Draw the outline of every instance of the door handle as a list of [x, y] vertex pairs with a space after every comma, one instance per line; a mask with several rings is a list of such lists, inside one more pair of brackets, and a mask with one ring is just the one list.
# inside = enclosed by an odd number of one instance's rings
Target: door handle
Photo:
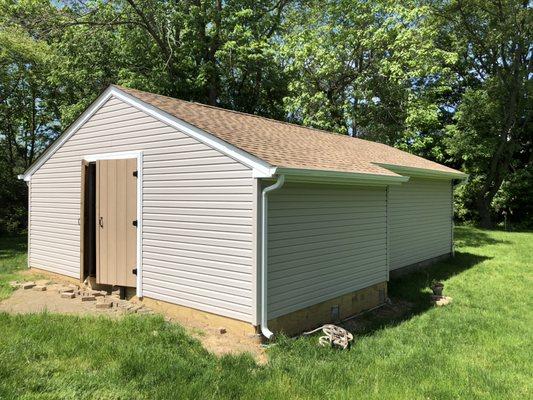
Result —
[[99, 224], [102, 229], [104, 226], [103, 221], [103, 217], [99, 217]]

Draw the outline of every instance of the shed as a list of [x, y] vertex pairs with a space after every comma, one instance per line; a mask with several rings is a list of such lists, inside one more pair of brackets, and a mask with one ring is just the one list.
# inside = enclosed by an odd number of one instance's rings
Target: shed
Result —
[[21, 177], [29, 186], [28, 266], [96, 284], [131, 288], [142, 301], [191, 318], [201, 318], [248, 332], [260, 331], [269, 338], [272, 331], [296, 332], [327, 321], [341, 319], [384, 302], [390, 273], [452, 254], [453, 248], [453, 183], [467, 176], [461, 172], [383, 144], [117, 86], [109, 86]]

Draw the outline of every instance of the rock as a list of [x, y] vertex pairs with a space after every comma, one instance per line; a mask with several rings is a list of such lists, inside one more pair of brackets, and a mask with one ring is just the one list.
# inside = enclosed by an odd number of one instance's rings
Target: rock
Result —
[[96, 304], [96, 308], [99, 309], [107, 309], [112, 308], [113, 304], [112, 302], [107, 302], [108, 301], [104, 302], [97, 302]]
[[58, 291], [60, 294], [67, 293], [73, 293], [74, 295], [74, 290], [75, 289], [71, 288], [62, 287], [58, 289]]
[[128, 311], [133, 312], [131, 313], [136, 313], [143, 308], [141, 307], [143, 306], [135, 306], [131, 307]]
[[151, 309], [143, 307], [142, 307], [137, 310], [138, 315], [139, 314], [153, 314], [153, 311]]
[[61, 298], [63, 298], [72, 299], [76, 297], [75, 293], [71, 292], [65, 292], [61, 293]]
[[22, 289], [31, 289], [37, 285], [33, 282], [25, 282], [21, 284]]
[[451, 303], [452, 302], [452, 298], [447, 296], [432, 296], [432, 300], [435, 306], [440, 307], [445, 306]]
[[97, 297], [89, 295], [85, 295], [81, 297], [82, 302], [91, 301], [95, 301]]
[[226, 328], [222, 327], [219, 327], [217, 330], [217, 331], [219, 334], [223, 334], [227, 333], [227, 332]]
[[108, 292], [97, 290], [90, 290], [88, 294], [97, 297], [101, 297], [106, 295], [107, 293]]
[[36, 285], [38, 286], [34, 286], [32, 290], [37, 291], [46, 291], [47, 289], [47, 287], [46, 286]]

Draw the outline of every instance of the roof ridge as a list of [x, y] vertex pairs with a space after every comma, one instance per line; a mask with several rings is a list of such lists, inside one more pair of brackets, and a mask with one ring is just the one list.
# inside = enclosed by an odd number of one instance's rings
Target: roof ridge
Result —
[[[365, 141], [365, 142], [380, 143], [369, 140], [340, 133], [330, 131], [310, 126], [302, 125], [259, 115], [224, 108], [219, 106], [215, 106], [194, 101], [190, 101], [155, 93], [145, 91], [113, 84], [112, 86], [122, 89], [136, 91], [150, 95], [163, 97], [171, 100], [189, 104], [193, 104], [199, 106], [212, 109], [219, 111], [232, 113], [245, 116], [273, 122], [290, 126], [302, 129], [309, 129], [323, 134], [332, 135]], [[389, 145], [383, 144], [387, 147]]]
[[[239, 115], [243, 115], [249, 117], [254, 117], [260, 119], [291, 126], [306, 129], [310, 129], [322, 133], [329, 134], [329, 135], [333, 134], [335, 135], [351, 137], [351, 136], [318, 128], [310, 126], [302, 125], [272, 118], [254, 114], [252, 114], [240, 111], [228, 109], [221, 107], [205, 104], [197, 102], [189, 102], [191, 103], [208, 108], [234, 113]], [[182, 101], [188, 102], [187, 101], [179, 99]]]
[[[294, 157], [298, 158], [300, 164], [309, 167], [314, 165], [318, 168], [327, 169], [350, 169], [346, 166], [359, 162], [375, 167], [386, 160], [392, 165], [417, 166], [424, 169], [436, 169], [459, 172], [449, 167], [388, 144], [289, 122], [197, 102], [185, 100], [117, 85], [111, 85], [122, 91], [149, 103], [161, 110], [166, 111], [194, 126], [254, 156], [273, 164], [298, 164]], [[307, 154], [303, 155], [294, 149], [289, 149], [287, 154], [269, 154], [266, 143], [273, 138], [281, 143], [294, 143], [295, 139], [301, 141], [296, 146], [302, 153], [314, 148], [315, 153], [310, 156]], [[240, 123], [247, 126], [244, 130], [248, 136], [244, 139], [234, 128], [222, 123], [217, 131], [213, 126], [213, 120], [209, 123], [202, 122], [201, 117], [204, 113], [200, 108], [212, 111], [220, 114], [211, 114], [212, 118]], [[324, 151], [328, 152], [329, 162], [319, 161]], [[247, 117], [252, 117], [261, 122], [256, 125]], [[256, 144], [260, 142], [259, 147], [253, 146], [254, 140]], [[182, 109], [181, 113], [173, 109]], [[309, 142], [311, 146], [304, 146]], [[293, 155], [287, 157], [288, 152]], [[259, 133], [255, 136], [252, 132]], [[253, 135], [257, 138], [252, 140]]]

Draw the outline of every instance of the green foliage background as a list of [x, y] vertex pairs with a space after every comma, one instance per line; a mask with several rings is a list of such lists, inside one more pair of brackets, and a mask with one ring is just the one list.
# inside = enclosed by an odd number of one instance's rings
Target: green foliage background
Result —
[[512, 227], [532, 227], [531, 93], [533, 70], [532, 10], [529, 2], [510, 0], [365, 1], [357, 0], [235, 0], [230, 2], [199, 0], [170, 1], [148, 0], [0, 0], [0, 232], [24, 230], [27, 204], [25, 185], [16, 179], [61, 132], [111, 83], [283, 120], [382, 142], [470, 173], [470, 181], [456, 190], [456, 218], [489, 226], [503, 221], [504, 213]]

